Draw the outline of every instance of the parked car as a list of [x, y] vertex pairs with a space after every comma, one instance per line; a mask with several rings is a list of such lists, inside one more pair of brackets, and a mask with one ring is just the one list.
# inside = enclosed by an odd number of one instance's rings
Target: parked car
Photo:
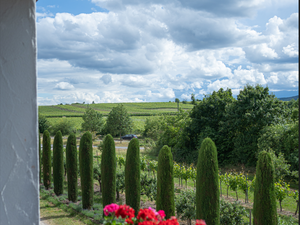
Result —
[[129, 135], [122, 136], [121, 139], [126, 140], [131, 140], [133, 138], [137, 138], [137, 135], [131, 134], [127, 134]]

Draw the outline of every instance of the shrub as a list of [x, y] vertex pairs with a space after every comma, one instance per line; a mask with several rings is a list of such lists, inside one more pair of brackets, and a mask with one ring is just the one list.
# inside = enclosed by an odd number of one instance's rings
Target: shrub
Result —
[[46, 118], [45, 116], [39, 114], [38, 116], [39, 130], [40, 133], [44, 133], [44, 131], [48, 129], [50, 125], [50, 123]]
[[140, 178], [140, 154], [139, 143], [138, 139], [134, 138], [130, 141], [130, 142], [128, 146], [126, 157], [125, 174], [125, 185], [126, 205], [127, 205], [131, 206], [135, 211], [136, 216], [139, 211], [140, 207], [140, 195], [141, 191]]
[[42, 157], [43, 163], [43, 182], [46, 189], [48, 190], [51, 184], [51, 141], [49, 132], [46, 129], [43, 134], [43, 159]]
[[248, 213], [246, 212], [245, 208], [241, 206], [236, 202], [232, 203], [221, 200], [220, 203], [220, 224], [225, 225], [243, 225], [245, 224], [244, 217], [248, 217]]
[[277, 224], [277, 217], [276, 200], [274, 182], [274, 166], [269, 153], [265, 151], [259, 153], [257, 165], [256, 170], [256, 175], [254, 195], [253, 214], [254, 220], [254, 224], [261, 225], [266, 224], [270, 225]]
[[68, 137], [66, 149], [66, 159], [67, 171], [68, 191], [68, 199], [73, 202], [77, 202], [78, 190], [77, 178], [78, 174], [77, 157], [76, 137], [74, 133], [73, 133]]
[[53, 148], [53, 175], [54, 191], [57, 196], [63, 194], [63, 187], [64, 169], [64, 164], [63, 159], [64, 161], [63, 153], [63, 149], [62, 134], [59, 130], [54, 137]]
[[194, 219], [196, 215], [195, 203], [196, 199], [196, 194], [194, 190], [190, 190], [188, 189], [180, 192], [180, 194], [176, 195], [175, 199], [175, 203], [176, 209], [177, 214], [180, 218], [188, 221], [187, 225], [191, 225], [191, 219]]
[[217, 150], [215, 145], [213, 141], [209, 138], [205, 138], [202, 142], [199, 152], [197, 167], [196, 190], [196, 219], [201, 219], [205, 220], [207, 224], [212, 225], [216, 225], [220, 224], [220, 216], [219, 193], [218, 168]]
[[175, 216], [174, 189], [173, 166], [173, 157], [170, 148], [166, 145], [164, 146], [163, 146], [159, 153], [158, 159], [157, 180], [157, 191], [156, 206], [156, 210], [164, 210], [166, 215], [166, 218], [170, 218], [171, 216]]
[[53, 125], [50, 129], [50, 133], [53, 135], [54, 135], [60, 130], [63, 136], [66, 135], [68, 135], [74, 131], [74, 128], [71, 122], [71, 121], [66, 118], [61, 118], [60, 120]]
[[90, 132], [86, 132], [82, 137], [80, 143], [80, 165], [81, 179], [82, 199], [82, 203], [83, 209], [91, 209], [93, 205], [93, 195], [94, 191], [93, 176], [93, 153], [92, 140], [92, 136]]
[[116, 161], [115, 144], [113, 138], [109, 133], [105, 138], [103, 142], [103, 148], [101, 160], [101, 167], [102, 189], [102, 196], [103, 208], [107, 205], [111, 204], [116, 202]]
[[41, 156], [42, 158], [41, 145], [41, 137], [40, 132], [38, 132], [39, 138], [39, 181], [41, 184], [41, 177], [42, 173], [41, 175], [42, 167], [42, 160]]

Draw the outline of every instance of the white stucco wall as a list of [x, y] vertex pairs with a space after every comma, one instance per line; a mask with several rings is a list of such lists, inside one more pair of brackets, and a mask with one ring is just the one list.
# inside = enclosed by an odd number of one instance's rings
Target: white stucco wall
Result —
[[0, 3], [0, 224], [10, 224], [14, 225], [27, 224], [39, 224], [39, 216], [38, 151], [37, 116], [37, 88], [36, 65], [36, 39], [35, 16], [35, 0], [1, 0]]

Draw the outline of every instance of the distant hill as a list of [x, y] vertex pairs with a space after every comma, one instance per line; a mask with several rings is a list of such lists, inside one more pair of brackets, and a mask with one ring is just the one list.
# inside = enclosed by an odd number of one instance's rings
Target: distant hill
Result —
[[293, 99], [296, 100], [297, 100], [299, 96], [297, 95], [298, 96], [287, 97], [283, 98], [279, 98], [279, 100], [285, 101], [289, 101]]

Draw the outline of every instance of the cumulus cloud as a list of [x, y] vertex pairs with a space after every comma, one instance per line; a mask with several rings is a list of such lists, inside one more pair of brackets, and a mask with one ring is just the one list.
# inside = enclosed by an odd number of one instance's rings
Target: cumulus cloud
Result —
[[283, 53], [284, 53], [290, 57], [293, 57], [298, 56], [298, 50], [295, 50], [294, 48], [294, 44], [290, 45], [289, 45], [285, 47], [283, 47]]
[[103, 83], [107, 85], [108, 84], [112, 82], [112, 78], [111, 75], [107, 74], [108, 75], [104, 75], [99, 79], [103, 81]]
[[69, 90], [74, 89], [74, 86], [71, 84], [67, 82], [61, 82], [57, 84], [56, 84], [54, 88], [58, 90]]

